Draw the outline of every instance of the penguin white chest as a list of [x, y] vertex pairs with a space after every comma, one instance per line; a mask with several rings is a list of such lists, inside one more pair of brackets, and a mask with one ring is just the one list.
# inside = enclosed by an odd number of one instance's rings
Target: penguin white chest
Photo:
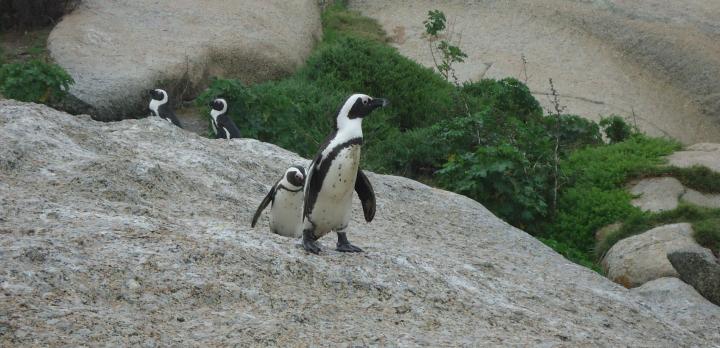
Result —
[[271, 210], [270, 223], [270, 227], [273, 232], [288, 237], [297, 237], [301, 235], [302, 229], [302, 212], [304, 195], [302, 190], [297, 192], [293, 192], [283, 189], [279, 189], [275, 196]]
[[346, 227], [350, 219], [351, 205], [360, 157], [361, 145], [352, 145], [340, 151], [329, 167], [311, 214], [311, 219], [316, 227], [315, 235], [319, 237], [332, 230]]
[[360, 145], [352, 145], [339, 152], [329, 168], [322, 188], [321, 193], [325, 193], [322, 198], [337, 202], [342, 202], [352, 197], [352, 195], [359, 165], [361, 149]]

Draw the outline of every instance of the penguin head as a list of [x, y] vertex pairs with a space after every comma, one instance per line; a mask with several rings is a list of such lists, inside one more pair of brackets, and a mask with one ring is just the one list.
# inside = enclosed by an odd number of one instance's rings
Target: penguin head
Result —
[[374, 110], [380, 107], [383, 107], [389, 104], [386, 99], [378, 98], [374, 98], [364, 94], [354, 94], [347, 98], [341, 107], [336, 120], [336, 126], [338, 129], [346, 124], [351, 123], [350, 120], [356, 120], [360, 121]]
[[300, 188], [304, 186], [305, 178], [306, 177], [305, 170], [302, 166], [293, 166], [289, 168], [285, 171], [284, 181], [286, 181], [295, 188]]
[[225, 99], [220, 98], [216, 98], [209, 103], [209, 105], [211, 109], [211, 116], [214, 120], [218, 116], [227, 112], [227, 103]]
[[162, 89], [153, 89], [148, 91], [149, 94], [152, 100], [159, 102], [162, 104], [166, 103], [168, 100], [168, 95], [166, 91]]

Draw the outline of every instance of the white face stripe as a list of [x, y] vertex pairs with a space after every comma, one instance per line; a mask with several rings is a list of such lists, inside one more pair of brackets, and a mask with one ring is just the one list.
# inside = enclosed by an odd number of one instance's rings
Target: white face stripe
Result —
[[155, 91], [162, 93], [164, 99], [160, 100], [151, 99], [149, 107], [154, 114], [154, 115], [159, 116], [159, 107], [164, 104], [168, 102], [168, 95], [164, 90], [160, 89], [156, 89]]
[[363, 137], [362, 128], [362, 118], [349, 119], [348, 115], [354, 104], [359, 97], [365, 100], [370, 100], [369, 96], [362, 94], [355, 94], [348, 98], [338, 114], [337, 119], [338, 130], [336, 135], [322, 152], [322, 157], [323, 159], [338, 145], [353, 139]]
[[287, 169], [285, 173], [284, 173], [281, 181], [280, 182], [283, 186], [289, 189], [294, 190], [301, 188], [301, 186], [296, 186], [291, 183], [287, 180], [287, 174], [290, 173], [299, 174], [304, 177], [300, 171], [296, 168], [294, 167], [290, 167], [292, 168]]
[[210, 116], [216, 121], [218, 116], [226, 112], [227, 110], [227, 103], [224, 99], [220, 98], [214, 100], [216, 101], [220, 101], [223, 105], [223, 109], [218, 111], [219, 110], [211, 109]]

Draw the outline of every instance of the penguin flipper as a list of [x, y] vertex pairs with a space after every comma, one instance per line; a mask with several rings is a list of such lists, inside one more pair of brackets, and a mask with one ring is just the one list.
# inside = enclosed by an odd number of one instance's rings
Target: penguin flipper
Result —
[[232, 120], [227, 114], [224, 114], [219, 116], [217, 120], [219, 129], [220, 127], [223, 134], [223, 138], [229, 139], [236, 138], [240, 138], [240, 133], [239, 129]]
[[179, 120], [175, 114], [175, 113], [171, 111], [169, 116], [172, 123], [176, 125], [178, 127], [182, 129], [183, 127]]
[[369, 180], [362, 170], [358, 169], [355, 185], [355, 190], [360, 198], [364, 214], [365, 220], [370, 223], [373, 219], [376, 211], [376, 201], [374, 191], [372, 186]]
[[260, 204], [253, 217], [251, 225], [254, 228], [263, 210], [273, 201], [275, 194], [277, 186], [277, 182], [270, 190], [263, 200]]

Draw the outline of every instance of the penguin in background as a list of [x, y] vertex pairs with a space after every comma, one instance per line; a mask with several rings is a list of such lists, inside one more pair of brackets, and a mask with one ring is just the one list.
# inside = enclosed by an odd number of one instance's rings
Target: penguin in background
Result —
[[153, 116], [158, 116], [177, 126], [178, 127], [183, 128], [180, 122], [176, 116], [171, 106], [170, 106], [168, 94], [165, 90], [161, 89], [154, 89], [148, 91], [151, 98], [149, 106], [150, 111]]
[[271, 203], [270, 230], [274, 233], [288, 237], [299, 237], [302, 231], [302, 220], [305, 176], [305, 169], [301, 166], [293, 166], [288, 168], [282, 178], [274, 185], [260, 204], [253, 217], [251, 225], [254, 228], [263, 210]]
[[240, 133], [239, 129], [235, 124], [227, 113], [228, 107], [226, 100], [221, 98], [217, 98], [211, 101], [209, 105], [211, 109], [210, 113], [211, 117], [211, 124], [216, 136], [216, 139], [223, 139], [240, 138]]
[[359, 167], [361, 148], [363, 143], [362, 120], [374, 110], [387, 105], [387, 100], [368, 96], [363, 94], [355, 94], [346, 99], [336, 116], [335, 129], [328, 137], [317, 153], [309, 168], [305, 189], [303, 217], [303, 247], [308, 252], [317, 254], [322, 250], [316, 241], [331, 231], [336, 231], [338, 238], [336, 251], [347, 252], [362, 252], [361, 248], [353, 245], [348, 241], [347, 234], [351, 213], [353, 191], [357, 192], [361, 202], [365, 219], [368, 223], [374, 219], [376, 206], [374, 190], [369, 180]]

